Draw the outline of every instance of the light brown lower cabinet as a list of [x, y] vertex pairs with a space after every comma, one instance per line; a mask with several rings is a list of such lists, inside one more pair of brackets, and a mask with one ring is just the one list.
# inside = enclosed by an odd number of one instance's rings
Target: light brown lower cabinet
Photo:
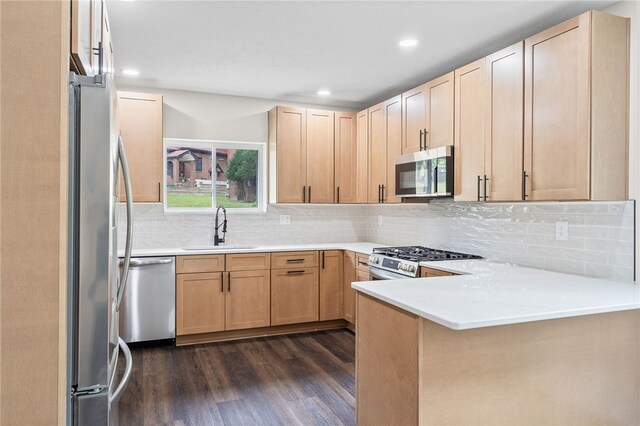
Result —
[[458, 275], [453, 273], [436, 269], [429, 268], [425, 267], [421, 267], [420, 270], [420, 277], [434, 277], [445, 276], [449, 276]]
[[271, 270], [271, 326], [319, 321], [319, 276], [318, 267], [294, 268]]
[[[176, 331], [178, 336], [270, 326], [270, 253], [252, 253], [250, 254], [208, 255], [177, 256], [176, 299]], [[224, 272], [226, 262], [228, 271]]]
[[358, 292], [357, 296], [358, 312], [356, 339], [356, 422], [362, 425], [376, 424], [399, 425], [490, 424], [510, 425], [523, 423], [555, 425], [564, 424], [640, 424], [640, 392], [639, 345], [635, 344], [640, 326], [640, 314], [637, 310], [617, 312], [462, 330], [453, 330]]
[[343, 272], [344, 276], [343, 283], [343, 318], [354, 325], [356, 321], [356, 290], [351, 287], [351, 282], [364, 281], [370, 281], [368, 261], [368, 255], [346, 251], [344, 253], [344, 263]]
[[227, 272], [227, 281], [225, 301], [225, 330], [234, 330], [261, 327], [266, 327], [270, 325], [270, 270], [254, 270], [252, 271], [241, 271]]
[[340, 250], [320, 251], [319, 289], [319, 319], [322, 321], [326, 320], [343, 319], [343, 252]]
[[176, 282], [176, 335], [182, 335], [222, 331], [225, 327], [225, 294], [223, 286], [223, 272], [214, 272], [212, 273], [200, 273], [178, 274]]

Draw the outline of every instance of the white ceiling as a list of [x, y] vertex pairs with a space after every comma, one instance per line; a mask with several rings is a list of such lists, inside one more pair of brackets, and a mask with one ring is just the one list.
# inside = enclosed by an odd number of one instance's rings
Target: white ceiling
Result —
[[[111, 23], [115, 54], [117, 82], [128, 85], [205, 92], [354, 108], [363, 108], [502, 48], [584, 11], [606, 7], [611, 1], [250, 1], [108, 1], [107, 6]], [[406, 37], [418, 38], [418, 47], [401, 49], [397, 42]], [[125, 68], [137, 68], [141, 75], [135, 78], [123, 76], [120, 71]], [[327, 87], [333, 94], [321, 98], [316, 91]]]

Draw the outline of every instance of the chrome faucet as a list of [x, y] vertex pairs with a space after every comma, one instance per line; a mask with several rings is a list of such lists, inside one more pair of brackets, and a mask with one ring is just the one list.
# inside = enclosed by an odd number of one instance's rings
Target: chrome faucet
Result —
[[[219, 206], [216, 211], [215, 217], [214, 230], [214, 246], [218, 246], [221, 243], [225, 243], [226, 234], [227, 230], [227, 223], [226, 210], [223, 206]], [[224, 219], [222, 223], [223, 224], [219, 224], [219, 212], [221, 208], [224, 215]], [[222, 227], [222, 233], [223, 235], [221, 239], [218, 232], [221, 225]]]

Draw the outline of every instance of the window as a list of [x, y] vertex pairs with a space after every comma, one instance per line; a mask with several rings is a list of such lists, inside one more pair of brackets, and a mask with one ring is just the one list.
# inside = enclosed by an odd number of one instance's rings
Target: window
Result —
[[230, 211], [245, 212], [263, 212], [266, 208], [266, 167], [265, 144], [258, 143], [170, 139], [164, 140], [166, 184], [164, 202], [166, 212], [211, 212], [221, 205]]

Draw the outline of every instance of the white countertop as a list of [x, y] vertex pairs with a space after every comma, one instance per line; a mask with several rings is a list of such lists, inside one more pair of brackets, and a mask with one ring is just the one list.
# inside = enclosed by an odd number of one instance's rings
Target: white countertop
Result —
[[636, 309], [640, 309], [640, 287], [633, 282], [594, 278], [521, 267], [482, 260], [458, 260], [454, 261], [424, 262], [420, 265], [465, 275], [441, 277], [359, 282], [352, 283], [352, 288], [454, 330], [459, 330], [602, 313]]
[[[215, 254], [245, 253], [290, 251], [325, 250], [343, 250], [352, 251], [365, 254], [370, 254], [375, 247], [383, 247], [386, 245], [367, 242], [353, 242], [349, 243], [330, 243], [308, 244], [270, 245], [254, 246], [250, 244], [225, 245], [221, 245], [216, 248], [204, 246], [195, 249], [175, 248], [147, 249], [134, 249], [132, 252], [132, 257], [167, 256], [182, 255]], [[123, 256], [125, 251], [121, 250], [118, 256]]]

